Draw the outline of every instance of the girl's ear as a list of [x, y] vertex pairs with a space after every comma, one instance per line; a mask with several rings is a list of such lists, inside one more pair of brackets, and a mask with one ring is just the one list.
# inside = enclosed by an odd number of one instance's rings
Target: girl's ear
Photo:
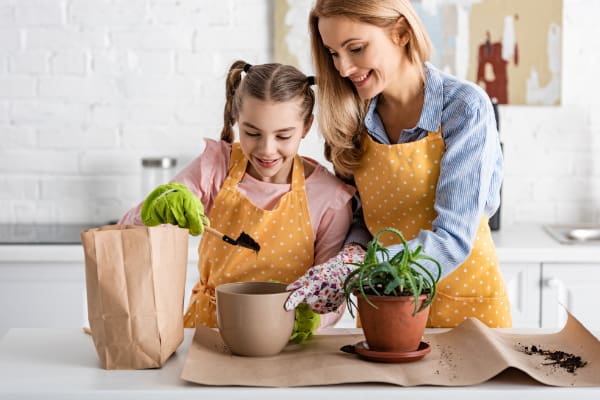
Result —
[[309, 131], [314, 121], [314, 116], [312, 113], [309, 120], [305, 125], [304, 127], [304, 131], [302, 135], [302, 138], [305, 138]]

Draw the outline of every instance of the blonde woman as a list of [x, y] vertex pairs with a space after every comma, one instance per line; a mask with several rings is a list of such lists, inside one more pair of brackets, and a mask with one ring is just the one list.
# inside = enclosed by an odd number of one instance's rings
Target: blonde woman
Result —
[[[291, 308], [303, 301], [319, 312], [333, 311], [343, 302], [341, 287], [352, 266], [345, 263], [363, 258], [361, 247], [381, 228], [392, 227], [402, 230], [412, 248], [423, 244], [424, 252], [440, 261], [443, 267], [443, 274], [427, 325], [434, 327], [453, 327], [468, 317], [475, 317], [491, 327], [510, 327], [512, 323], [506, 287], [499, 266], [487, 219], [498, 209], [500, 186], [503, 174], [503, 161], [491, 101], [479, 87], [438, 70], [428, 62], [431, 46], [426, 32], [410, 2], [406, 0], [351, 1], [339, 0], [317, 0], [310, 14], [310, 30], [312, 50], [318, 81], [319, 124], [326, 141], [326, 152], [338, 175], [355, 182], [361, 206], [355, 210], [355, 221], [342, 252], [325, 263], [315, 266], [288, 288], [294, 291], [285, 306]], [[391, 237], [382, 237], [382, 243], [394, 254], [402, 249]]]

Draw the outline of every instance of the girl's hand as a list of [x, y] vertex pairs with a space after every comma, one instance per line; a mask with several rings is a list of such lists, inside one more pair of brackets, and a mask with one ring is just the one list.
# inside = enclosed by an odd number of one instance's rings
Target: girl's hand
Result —
[[204, 225], [209, 226], [209, 221], [204, 212], [204, 208], [201, 202], [184, 184], [176, 183], [171, 183], [158, 186], [152, 191], [144, 201], [141, 211], [141, 217], [144, 224], [148, 226], [154, 226], [162, 224], [172, 224], [180, 227], [189, 229], [189, 233], [194, 236], [202, 234], [204, 230]]
[[290, 311], [295, 309], [301, 303], [305, 303], [314, 311], [318, 313], [323, 314], [337, 310], [340, 305], [344, 302], [344, 293], [343, 286], [345, 279], [348, 275], [355, 267], [348, 263], [355, 263], [363, 259], [365, 252], [362, 247], [356, 244], [351, 244], [344, 247], [340, 253], [326, 262], [312, 267], [299, 279], [287, 286], [287, 290], [293, 291], [288, 298], [285, 305], [286, 310]]

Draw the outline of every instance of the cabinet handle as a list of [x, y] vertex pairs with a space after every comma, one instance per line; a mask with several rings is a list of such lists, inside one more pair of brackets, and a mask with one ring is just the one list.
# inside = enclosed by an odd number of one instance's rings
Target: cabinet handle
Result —
[[570, 310], [570, 305], [568, 293], [566, 286], [562, 281], [557, 278], [549, 278], [544, 281], [544, 287], [557, 290], [557, 299], [559, 303], [563, 305], [566, 309]]

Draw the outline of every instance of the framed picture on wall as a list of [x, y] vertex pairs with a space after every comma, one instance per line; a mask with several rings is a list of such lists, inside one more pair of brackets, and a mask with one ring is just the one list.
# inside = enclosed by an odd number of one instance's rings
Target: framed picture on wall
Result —
[[[562, 20], [563, 0], [413, 0], [412, 4], [421, 18], [431, 38], [433, 49], [431, 62], [439, 68], [457, 76], [478, 83], [499, 104], [528, 105], [561, 105], [562, 43]], [[312, 73], [308, 35], [308, 16], [314, 0], [275, 0], [274, 47], [276, 61], [295, 65], [307, 73]]]

